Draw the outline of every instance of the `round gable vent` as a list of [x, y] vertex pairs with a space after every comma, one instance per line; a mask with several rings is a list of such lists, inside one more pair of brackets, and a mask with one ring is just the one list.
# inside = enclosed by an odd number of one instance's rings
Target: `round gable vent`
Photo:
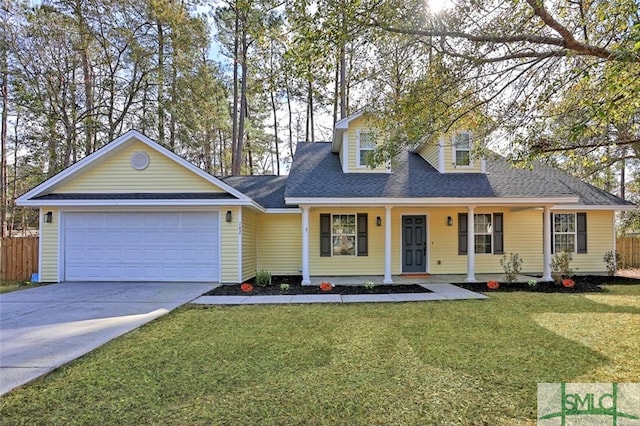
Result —
[[133, 154], [131, 158], [131, 165], [134, 169], [139, 170], [143, 170], [147, 168], [150, 162], [150, 159], [148, 154], [142, 151], [138, 151]]

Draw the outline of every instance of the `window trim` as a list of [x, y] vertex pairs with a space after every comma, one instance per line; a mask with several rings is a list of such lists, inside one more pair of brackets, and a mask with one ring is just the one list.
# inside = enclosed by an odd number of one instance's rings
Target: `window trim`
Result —
[[[369, 227], [368, 220], [368, 213], [355, 213], [350, 212], [346, 213], [321, 213], [319, 216], [320, 228], [319, 232], [320, 242], [320, 257], [353, 257], [368, 256], [368, 231]], [[351, 215], [355, 217], [354, 254], [334, 255], [333, 246], [333, 220], [334, 216], [349, 216]]]
[[[587, 216], [586, 212], [553, 212], [551, 215], [551, 253], [558, 253], [556, 246], [556, 235], [574, 235], [573, 248], [571, 253], [576, 254], [584, 254], [588, 253], [587, 232]], [[574, 232], [556, 232], [555, 227], [555, 219], [557, 215], [572, 215], [574, 218]]]
[[[474, 213], [474, 225], [478, 225], [478, 216], [488, 216], [490, 221], [488, 226], [489, 228], [488, 232], [476, 232], [476, 229], [474, 229], [474, 246], [475, 254], [493, 254], [494, 241], [493, 234], [493, 217], [492, 213]], [[479, 236], [485, 236], [488, 235], [490, 239], [489, 246], [489, 252], [484, 251], [479, 253], [477, 250], [478, 243], [477, 238]]]
[[[474, 166], [473, 161], [471, 157], [471, 153], [473, 144], [473, 133], [470, 131], [458, 131], [453, 134], [451, 138], [452, 152], [452, 164], [454, 168], [471, 168]], [[460, 135], [468, 135], [469, 141], [469, 149], [458, 149], [456, 138]], [[464, 151], [468, 152], [469, 163], [465, 165], [461, 165], [457, 164], [457, 151]]]
[[[353, 256], [357, 256], [358, 250], [358, 225], [357, 221], [358, 221], [356, 213], [331, 213], [331, 253], [332, 257], [339, 256], [346, 256], [350, 257]], [[335, 217], [341, 217], [344, 216], [353, 216], [353, 233], [344, 233], [338, 234], [334, 233], [334, 223]], [[354, 246], [353, 247], [353, 254], [342, 254], [336, 255], [334, 248], [335, 247], [334, 240], [337, 237], [352, 237]]]
[[[476, 223], [475, 216], [482, 215], [491, 215], [491, 253], [480, 253], [475, 250], [476, 245], [475, 240], [475, 235], [487, 235], [486, 233], [478, 234], [474, 233], [474, 253], [478, 255], [500, 255], [504, 254], [504, 213], [500, 212], [494, 212], [490, 213], [474, 213], [474, 224]], [[468, 231], [467, 227], [468, 223], [468, 213], [458, 213], [458, 255], [468, 255], [468, 250], [467, 243]]]
[[371, 151], [375, 152], [375, 143], [373, 143], [374, 147], [370, 148], [362, 148], [361, 143], [361, 135], [366, 134], [371, 136], [374, 134], [372, 131], [363, 129], [358, 129], [356, 136], [356, 168], [365, 168], [370, 167], [366, 164], [361, 164], [362, 154], [361, 156], [362, 151]]

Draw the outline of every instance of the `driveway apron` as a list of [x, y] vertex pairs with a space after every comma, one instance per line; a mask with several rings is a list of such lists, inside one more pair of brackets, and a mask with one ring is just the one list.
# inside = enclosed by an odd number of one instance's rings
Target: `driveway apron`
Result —
[[129, 282], [79, 283], [56, 284], [0, 295], [0, 396], [81, 356], [113, 339], [157, 318], [213, 289], [215, 285], [200, 283], [135, 283]]

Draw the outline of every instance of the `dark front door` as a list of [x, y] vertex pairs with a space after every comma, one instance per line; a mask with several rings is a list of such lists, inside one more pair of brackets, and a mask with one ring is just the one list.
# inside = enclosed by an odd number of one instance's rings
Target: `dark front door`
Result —
[[426, 272], [426, 216], [420, 215], [418, 216], [403, 216], [403, 272], [407, 273], [418, 272]]

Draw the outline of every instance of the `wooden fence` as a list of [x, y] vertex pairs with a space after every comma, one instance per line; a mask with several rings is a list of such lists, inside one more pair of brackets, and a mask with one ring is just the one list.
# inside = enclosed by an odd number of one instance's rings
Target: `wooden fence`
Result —
[[2, 238], [0, 242], [0, 279], [5, 280], [16, 280], [23, 281], [30, 280], [32, 274], [38, 272], [38, 255], [39, 237], [24, 237], [22, 238]]
[[622, 264], [622, 268], [640, 268], [640, 237], [628, 236], [621, 237], [618, 237], [616, 241], [616, 250], [620, 255]]

